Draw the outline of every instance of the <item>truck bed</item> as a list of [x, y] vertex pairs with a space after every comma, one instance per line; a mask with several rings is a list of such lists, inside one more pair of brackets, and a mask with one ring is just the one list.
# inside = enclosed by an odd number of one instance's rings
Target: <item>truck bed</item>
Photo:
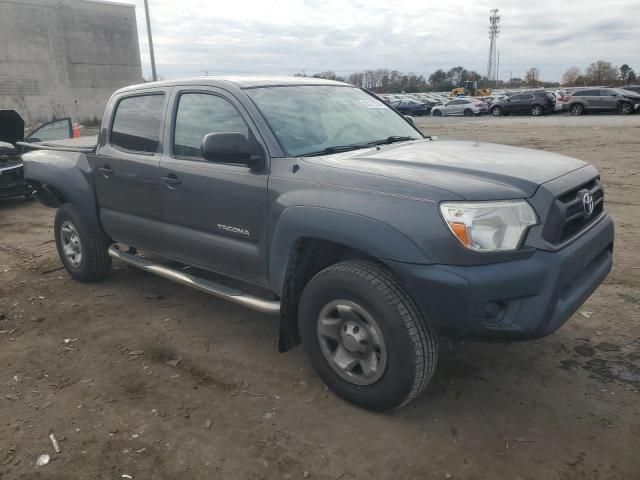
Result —
[[16, 144], [28, 150], [46, 150], [67, 151], [87, 153], [95, 152], [97, 146], [98, 136], [94, 135], [95, 136], [84, 136], [77, 138], [66, 139], [51, 141], [36, 142], [32, 143], [24, 142], [19, 142]]

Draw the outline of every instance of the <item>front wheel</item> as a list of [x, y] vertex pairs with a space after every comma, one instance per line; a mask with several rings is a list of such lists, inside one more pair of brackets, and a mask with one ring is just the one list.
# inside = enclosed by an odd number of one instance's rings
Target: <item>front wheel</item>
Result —
[[397, 278], [386, 268], [373, 262], [362, 260], [352, 260], [329, 266], [310, 280], [302, 293], [299, 309], [299, 327], [303, 344], [316, 371], [330, 389], [343, 398], [359, 406], [380, 411], [398, 408], [415, 398], [427, 385], [437, 365], [437, 338]]
[[491, 113], [494, 117], [498, 117], [503, 115], [503, 110], [500, 106], [496, 106], [491, 109]]
[[95, 234], [81, 217], [73, 206], [67, 203], [61, 206], [57, 211], [54, 223], [54, 229], [56, 244], [59, 256], [66, 270], [74, 279], [84, 282], [91, 282], [105, 278], [111, 268], [111, 259], [107, 252], [109, 245], [104, 239]]
[[538, 105], [535, 105], [531, 107], [531, 115], [534, 116], [541, 116], [544, 112], [542, 106]]
[[432, 112], [432, 116], [442, 116], [442, 114], [441, 110], [437, 109]]
[[632, 104], [627, 102], [624, 102], [620, 104], [619, 108], [619, 112], [624, 115], [627, 115], [633, 112], [633, 108]]
[[570, 112], [572, 116], [577, 116], [581, 115], [584, 111], [584, 108], [582, 104], [575, 104], [570, 106]]

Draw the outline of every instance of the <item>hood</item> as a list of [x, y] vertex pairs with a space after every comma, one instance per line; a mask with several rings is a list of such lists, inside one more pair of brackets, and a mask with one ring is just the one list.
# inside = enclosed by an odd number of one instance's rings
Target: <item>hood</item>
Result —
[[21, 116], [14, 110], [0, 110], [0, 141], [14, 145], [18, 142], [24, 140], [24, 133], [25, 123]]
[[636, 99], [640, 99], [640, 94], [630, 90], [622, 89], [622, 91], [621, 93], [626, 97]]
[[412, 183], [417, 185], [416, 195], [420, 193], [419, 185], [446, 190], [466, 200], [492, 200], [526, 198], [534, 194], [539, 185], [587, 165], [587, 163], [570, 157], [543, 151], [488, 143], [461, 141], [442, 141], [420, 140], [384, 147], [349, 152], [342, 154], [319, 157], [310, 157], [305, 160], [324, 165]]

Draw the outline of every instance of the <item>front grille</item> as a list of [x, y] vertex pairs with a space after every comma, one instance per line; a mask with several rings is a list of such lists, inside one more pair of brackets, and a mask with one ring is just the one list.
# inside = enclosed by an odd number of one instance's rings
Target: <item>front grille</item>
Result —
[[10, 187], [22, 182], [23, 182], [22, 167], [12, 169], [0, 171], [0, 187]]
[[[544, 238], [552, 244], [559, 244], [568, 240], [577, 234], [601, 215], [604, 209], [604, 194], [600, 178], [596, 177], [590, 181], [573, 188], [557, 197], [551, 207], [543, 232]], [[585, 193], [590, 193], [593, 198], [593, 212], [587, 216], [583, 203]]]

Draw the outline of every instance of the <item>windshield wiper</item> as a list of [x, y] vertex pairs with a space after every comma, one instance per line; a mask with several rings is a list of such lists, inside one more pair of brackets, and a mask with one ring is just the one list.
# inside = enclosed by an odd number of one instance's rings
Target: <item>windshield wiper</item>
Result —
[[416, 140], [416, 138], [408, 136], [391, 136], [384, 139], [372, 141], [360, 144], [342, 145], [328, 147], [323, 150], [300, 155], [301, 157], [318, 156], [350, 151], [358, 149], [368, 148], [374, 146], [393, 143], [403, 141]]
[[408, 136], [391, 136], [384, 139], [372, 141], [367, 143], [367, 145], [374, 146], [378, 145], [391, 144], [397, 142], [412, 140], [416, 140], [416, 138]]
[[367, 148], [372, 146], [368, 144], [363, 144], [341, 145], [328, 147], [320, 151], [303, 154], [298, 156], [304, 157], [318, 156], [331, 154], [350, 151], [360, 149]]

